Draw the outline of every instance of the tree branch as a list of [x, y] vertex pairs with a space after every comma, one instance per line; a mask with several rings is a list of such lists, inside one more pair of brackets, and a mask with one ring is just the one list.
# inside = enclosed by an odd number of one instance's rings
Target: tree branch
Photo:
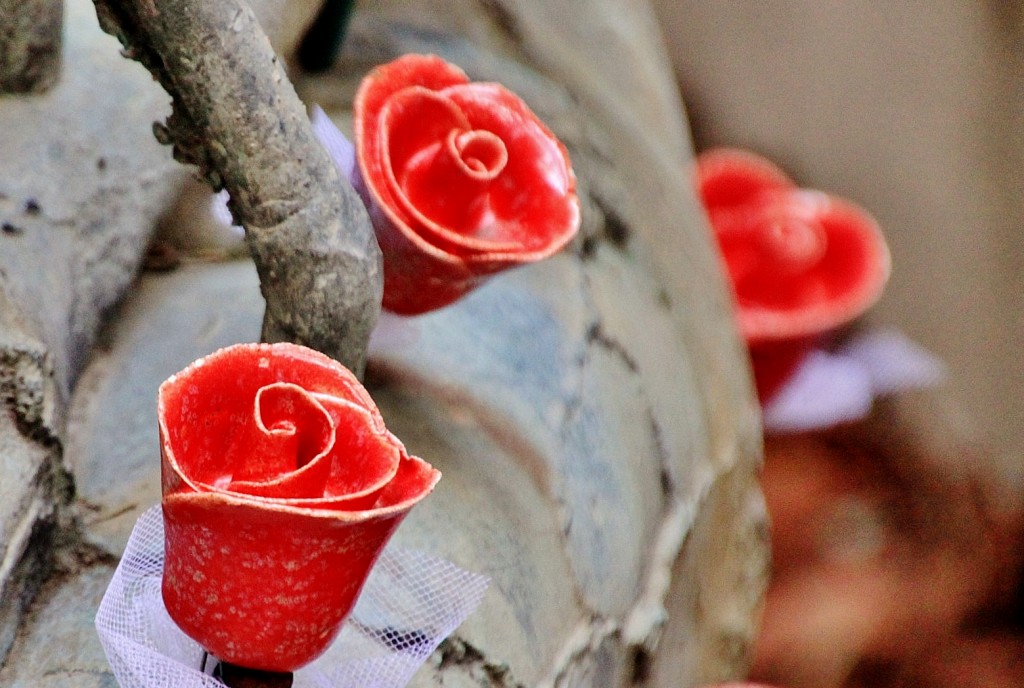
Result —
[[307, 114], [249, 6], [239, 0], [94, 0], [102, 28], [120, 39], [127, 56], [142, 62], [173, 98], [173, 111], [166, 123], [153, 125], [158, 140], [172, 145], [176, 159], [196, 165], [214, 189], [228, 188], [234, 220], [245, 227], [248, 246], [256, 264], [266, 305], [262, 336], [265, 341], [293, 341], [320, 350], [360, 374], [365, 366], [366, 345], [381, 308], [382, 278], [380, 253], [366, 212], [353, 188], [342, 178], [312, 132]]
[[55, 81], [59, 74], [62, 38], [63, 0], [0, 0], [0, 93], [22, 93], [43, 91]]

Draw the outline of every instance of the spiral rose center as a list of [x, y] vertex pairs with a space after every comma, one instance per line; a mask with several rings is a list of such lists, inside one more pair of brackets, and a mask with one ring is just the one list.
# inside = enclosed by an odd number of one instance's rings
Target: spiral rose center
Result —
[[765, 255], [773, 271], [788, 274], [798, 274], [808, 271], [820, 262], [826, 252], [827, 242], [825, 231], [819, 222], [801, 218], [788, 217], [772, 219], [758, 235], [758, 245]]
[[460, 131], [454, 128], [447, 137], [445, 149], [455, 162], [460, 165], [465, 174], [479, 181], [489, 181], [495, 179], [504, 169], [508, 161], [508, 151], [503, 141], [494, 133], [483, 130]]
[[465, 236], [482, 237], [496, 226], [490, 191], [508, 164], [509, 156], [505, 143], [499, 136], [487, 130], [452, 127], [448, 132], [408, 157], [398, 168], [399, 174], [396, 180], [401, 197], [407, 200], [409, 211], [427, 224], [433, 223], [449, 231]]
[[253, 417], [239, 436], [232, 453], [235, 458], [230, 476], [231, 490], [253, 493], [262, 490], [260, 486], [281, 481], [301, 470], [331, 447], [334, 441], [334, 426], [331, 416], [315, 398], [299, 386], [288, 383], [272, 383], [259, 389], [254, 400]]

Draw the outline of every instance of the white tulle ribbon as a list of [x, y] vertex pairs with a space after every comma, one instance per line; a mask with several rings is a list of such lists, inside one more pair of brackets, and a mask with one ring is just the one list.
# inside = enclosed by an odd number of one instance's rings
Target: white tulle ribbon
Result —
[[769, 432], [794, 432], [820, 429], [865, 418], [871, 410], [875, 398], [913, 390], [934, 387], [944, 383], [948, 373], [945, 363], [895, 330], [881, 329], [859, 333], [834, 351], [815, 349], [804, 360], [792, 376], [763, 409], [764, 429]]
[[[393, 546], [386, 548], [369, 577], [356, 606], [336, 640], [324, 655], [294, 674], [293, 688], [396, 688], [407, 685], [412, 676], [436, 648], [479, 604], [488, 584], [487, 578], [426, 554]], [[163, 567], [163, 520], [159, 506], [147, 510], [135, 525], [122, 559], [97, 611], [96, 626], [104, 651], [121, 688], [224, 688], [213, 675], [216, 662], [174, 624], [164, 607], [160, 590]]]

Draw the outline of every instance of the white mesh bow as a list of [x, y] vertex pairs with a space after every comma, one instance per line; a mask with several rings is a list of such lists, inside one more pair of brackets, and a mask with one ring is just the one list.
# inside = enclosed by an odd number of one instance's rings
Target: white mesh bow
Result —
[[870, 330], [857, 335], [834, 351], [815, 349], [807, 356], [790, 378], [763, 409], [764, 427], [769, 432], [796, 432], [819, 429], [864, 418], [870, 412], [874, 398], [941, 385], [947, 377], [947, 370], [942, 361], [894, 329]]
[[[419, 667], [439, 645], [478, 605], [488, 584], [487, 578], [461, 569], [443, 560], [415, 551], [388, 546], [373, 569], [354, 610], [334, 643], [323, 656], [295, 673], [293, 688], [394, 688], [405, 686]], [[124, 554], [97, 612], [96, 625], [103, 648], [121, 688], [223, 688], [223, 684], [211, 675], [214, 663], [208, 660], [202, 648], [177, 628], [165, 610], [160, 590], [164, 556], [162, 515], [159, 506], [150, 509], [137, 521]]]

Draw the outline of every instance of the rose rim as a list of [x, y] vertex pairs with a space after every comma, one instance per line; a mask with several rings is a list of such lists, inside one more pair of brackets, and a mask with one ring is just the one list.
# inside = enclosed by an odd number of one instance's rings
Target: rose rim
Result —
[[[720, 147], [707, 150], [698, 155], [696, 160], [694, 185], [699, 198], [708, 210], [712, 210], [706, 199], [707, 193], [717, 185], [730, 178], [746, 183], [748, 193], [755, 195], [763, 191], [772, 191], [784, 189], [796, 189], [796, 185], [781, 167], [763, 156], [741, 148]], [[728, 203], [720, 203], [721, 199], [713, 200], [715, 209], [732, 208], [750, 200], [748, 197], [745, 201], [738, 202], [734, 199]]]
[[220, 503], [231, 506], [256, 508], [277, 513], [297, 515], [336, 522], [359, 522], [392, 516], [408, 510], [431, 492], [441, 478], [441, 473], [425, 461], [414, 456], [408, 456], [406, 460], [416, 462], [432, 469], [433, 473], [430, 481], [417, 493], [405, 500], [388, 506], [357, 510], [327, 509], [314, 506], [301, 506], [285, 503], [285, 500], [259, 497], [224, 491], [177, 492], [163, 497], [163, 504], [184, 501]]

